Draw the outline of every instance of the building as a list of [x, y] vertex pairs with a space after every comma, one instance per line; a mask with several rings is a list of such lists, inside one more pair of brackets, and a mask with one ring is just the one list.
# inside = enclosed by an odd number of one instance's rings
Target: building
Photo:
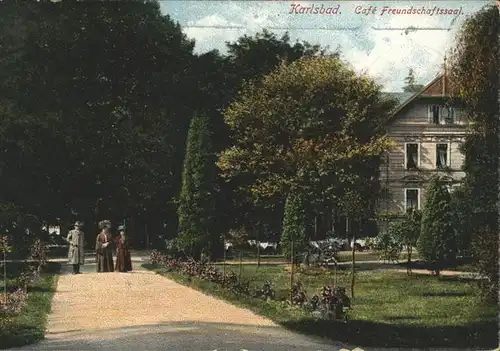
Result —
[[439, 175], [449, 182], [450, 190], [460, 183], [465, 174], [462, 169], [464, 157], [459, 148], [465, 137], [467, 129], [465, 115], [459, 107], [450, 105], [449, 77], [443, 72], [427, 85], [418, 93], [393, 93], [395, 98], [399, 99], [400, 103], [387, 126], [388, 136], [396, 142], [396, 146], [383, 157], [380, 173], [381, 186], [383, 190], [379, 205], [379, 212], [383, 214], [403, 214], [410, 207], [421, 209], [425, 201], [425, 190], [432, 176]]

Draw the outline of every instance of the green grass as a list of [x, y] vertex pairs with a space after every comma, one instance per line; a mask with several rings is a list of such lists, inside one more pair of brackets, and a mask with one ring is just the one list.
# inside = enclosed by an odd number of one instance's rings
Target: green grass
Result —
[[[50, 311], [52, 298], [56, 287], [58, 275], [60, 271], [60, 264], [49, 262], [39, 281], [32, 287], [28, 291], [28, 296], [27, 305], [19, 315], [9, 320], [7, 324], [0, 326], [0, 349], [12, 348], [30, 344], [35, 343], [43, 339], [46, 327], [47, 316]], [[20, 265], [10, 264], [9, 275], [12, 279]]]
[[[450, 264], [444, 267], [443, 270], [455, 271], [468, 272], [476, 272], [476, 268], [474, 266], [472, 258], [459, 258], [454, 264]], [[429, 269], [431, 268], [422, 261], [412, 262], [412, 269]], [[407, 267], [404, 262], [400, 262], [400, 265]]]
[[[497, 346], [497, 306], [484, 304], [477, 295], [477, 289], [473, 281], [447, 277], [411, 276], [401, 273], [380, 270], [376, 271], [359, 271], [356, 277], [355, 301], [347, 324], [336, 322], [315, 320], [309, 315], [298, 309], [284, 308], [281, 302], [264, 302], [248, 297], [236, 296], [210, 282], [205, 282], [195, 278], [188, 278], [156, 266], [144, 265], [145, 268], [152, 269], [177, 281], [251, 309], [295, 331], [321, 336], [334, 340], [366, 347], [458, 347], [493, 348]], [[271, 265], [264, 265], [257, 269], [255, 265], [242, 265], [242, 276], [250, 281], [253, 286], [261, 286], [266, 279], [272, 281], [278, 298], [287, 298], [289, 293], [290, 276], [283, 266]], [[350, 286], [349, 269], [339, 269], [336, 276], [333, 272], [320, 269], [308, 269], [298, 272], [295, 277], [303, 283], [309, 297], [318, 292], [323, 284], [333, 284], [334, 280], [341, 285]], [[232, 270], [239, 275], [239, 267], [226, 265], [226, 271]]]
[[[377, 261], [379, 260], [379, 254], [373, 251], [356, 251], [355, 258], [356, 262]], [[282, 255], [261, 255], [260, 257], [261, 263], [271, 262], [276, 263], [281, 262], [285, 263], [286, 261]], [[352, 258], [352, 251], [340, 251], [337, 256], [338, 262], [351, 262]], [[257, 261], [257, 255], [252, 252], [243, 252], [242, 259], [243, 257], [243, 262], [253, 262]], [[239, 255], [237, 252], [232, 256], [228, 256], [227, 261], [239, 261]], [[404, 262], [407, 258], [406, 252], [401, 254], [400, 262]], [[418, 253], [412, 253], [412, 259], [418, 259]]]

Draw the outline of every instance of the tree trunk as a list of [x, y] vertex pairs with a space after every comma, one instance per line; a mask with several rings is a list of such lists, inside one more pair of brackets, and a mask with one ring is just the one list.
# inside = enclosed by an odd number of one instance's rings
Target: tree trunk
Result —
[[412, 248], [411, 246], [407, 246], [407, 274], [410, 275], [411, 275], [412, 271], [411, 266]]
[[[353, 233], [352, 240], [352, 261], [351, 282], [351, 299], [354, 300], [355, 292], [354, 294], [355, 284], [355, 245], [356, 237], [355, 232], [356, 231], [352, 230], [352, 235]], [[346, 231], [349, 235], [350, 228], [349, 217], [346, 217]]]
[[[498, 158], [497, 171], [498, 183], [497, 181], [498, 186], [497, 191], [497, 213], [498, 211], [497, 218], [498, 223], [497, 226], [497, 230], [500, 231], [500, 152], [499, 153]], [[497, 109], [497, 116], [498, 122], [497, 127], [499, 130], [496, 131], [498, 136], [498, 147], [497, 151], [500, 151], [500, 113], [499, 113]], [[498, 38], [497, 49], [497, 60], [500, 61], [500, 29], [497, 30], [499, 31], [497, 34]], [[500, 70], [497, 71], [498, 87], [498, 107], [500, 107]], [[500, 15], [500, 0], [496, 0], [496, 4]], [[500, 255], [500, 245], [498, 249]], [[500, 236], [500, 232], [498, 233]]]

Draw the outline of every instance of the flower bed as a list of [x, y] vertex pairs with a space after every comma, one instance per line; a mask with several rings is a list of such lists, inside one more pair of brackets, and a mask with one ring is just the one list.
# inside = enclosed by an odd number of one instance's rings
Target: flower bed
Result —
[[[268, 301], [277, 301], [276, 294], [271, 281], [266, 281], [260, 286], [251, 286], [250, 282], [244, 279], [239, 278], [237, 274], [231, 271], [226, 273], [222, 272], [215, 266], [206, 262], [201, 262], [190, 259], [186, 261], [170, 258], [155, 250], [151, 253], [150, 260], [150, 264], [158, 264], [170, 271], [179, 273], [185, 276], [193, 277], [214, 283], [223, 288], [237, 295], [241, 295], [260, 299]], [[332, 320], [342, 320], [347, 321], [347, 313], [350, 307], [350, 301], [343, 288], [339, 287], [323, 286], [320, 293], [313, 296], [309, 299], [300, 282], [295, 282], [293, 286], [289, 299], [280, 302], [286, 302], [286, 305], [301, 308], [318, 318]]]

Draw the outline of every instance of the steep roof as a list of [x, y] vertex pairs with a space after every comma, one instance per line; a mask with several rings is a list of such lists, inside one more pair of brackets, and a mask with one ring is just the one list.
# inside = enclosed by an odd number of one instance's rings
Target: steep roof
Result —
[[398, 102], [398, 104], [396, 108], [398, 108], [402, 105], [406, 103], [409, 99], [413, 97], [416, 93], [412, 92], [386, 92], [384, 94]]
[[449, 81], [449, 76], [444, 74], [445, 73], [440, 73], [418, 93], [416, 93], [398, 106], [393, 114], [394, 116], [415, 100], [420, 97], [443, 97], [450, 96]]

